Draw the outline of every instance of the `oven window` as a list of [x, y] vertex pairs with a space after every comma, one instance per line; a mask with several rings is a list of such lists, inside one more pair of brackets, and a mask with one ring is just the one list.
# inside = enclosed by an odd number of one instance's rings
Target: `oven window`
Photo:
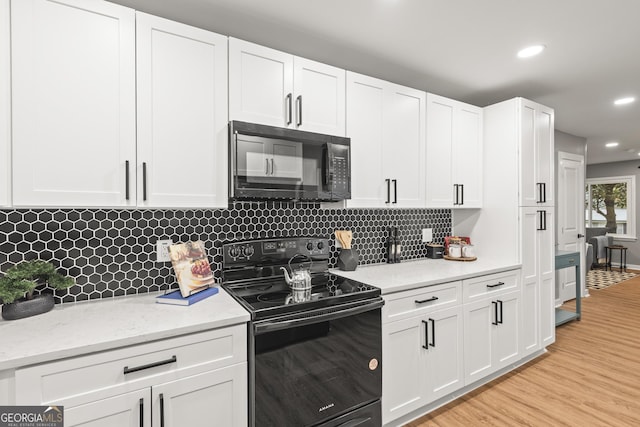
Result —
[[314, 424], [334, 417], [380, 398], [381, 394], [381, 309], [376, 309], [364, 313], [309, 325], [270, 332], [255, 336], [255, 426], [302, 426]]

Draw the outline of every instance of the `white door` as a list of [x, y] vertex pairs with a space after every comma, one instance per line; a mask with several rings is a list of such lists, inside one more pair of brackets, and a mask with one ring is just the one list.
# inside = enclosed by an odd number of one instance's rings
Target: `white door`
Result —
[[383, 176], [383, 164], [384, 122], [385, 90], [386, 82], [366, 76], [347, 72], [347, 112], [346, 133], [351, 139], [351, 164], [352, 198], [346, 202], [348, 207], [384, 207], [386, 198], [386, 187]]
[[[565, 152], [558, 152], [558, 204], [557, 209], [558, 233], [557, 237], [558, 249], [562, 250], [579, 252], [582, 266], [581, 275], [583, 285], [585, 281], [585, 243], [583, 235], [585, 231], [584, 226], [585, 171], [584, 156]], [[556, 304], [559, 305], [568, 300], [575, 299], [576, 291], [576, 279], [574, 267], [558, 270], [556, 278]]]
[[497, 320], [498, 325], [493, 325], [493, 333], [492, 342], [494, 349], [494, 369], [499, 369], [519, 360], [520, 340], [520, 291], [514, 291], [494, 298], [493, 302], [497, 303], [497, 310], [499, 317]]
[[383, 422], [388, 422], [412, 411], [426, 404], [425, 385], [427, 379], [425, 369], [425, 351], [422, 347], [428, 345], [425, 336], [429, 325], [421, 321], [426, 320], [424, 316], [420, 316], [393, 322], [383, 325], [383, 343], [385, 367], [382, 372], [383, 378], [383, 391], [382, 402]]
[[78, 0], [20, 0], [11, 3], [12, 50], [13, 177], [14, 206], [135, 206], [136, 127], [135, 58], [135, 11], [109, 2]]
[[460, 306], [432, 313], [426, 316], [429, 338], [428, 349], [426, 350], [427, 368], [426, 377], [428, 397], [429, 401], [433, 401], [458, 389], [464, 385], [463, 344], [463, 322], [462, 307]]
[[537, 181], [537, 162], [535, 137], [536, 105], [528, 100], [520, 100], [519, 107], [519, 121], [520, 127], [519, 131], [520, 143], [520, 206], [536, 206], [539, 198], [539, 188]]
[[391, 179], [393, 183], [390, 196], [389, 207], [424, 207], [425, 201], [425, 92], [393, 84], [387, 84], [386, 95], [383, 152], [384, 161], [383, 172], [384, 179]]
[[486, 376], [495, 371], [494, 366], [494, 359], [492, 342], [494, 323], [496, 323], [495, 308], [491, 300], [481, 300], [463, 305], [464, 323], [464, 344], [463, 349], [464, 353], [465, 377], [465, 385], [470, 384]]
[[537, 181], [543, 184], [543, 201], [539, 204], [547, 207], [554, 206], [554, 194], [555, 190], [554, 183], [554, 154], [555, 150], [554, 145], [554, 111], [549, 107], [538, 105], [536, 112], [536, 147]]
[[227, 84], [227, 37], [154, 16], [136, 12], [137, 58], [138, 205], [153, 207], [223, 207], [227, 205], [227, 147], [228, 143]]
[[147, 387], [143, 389], [119, 395], [76, 407], [64, 407], [64, 425], [67, 427], [116, 427], [151, 427], [151, 389]]
[[453, 176], [451, 168], [453, 157], [452, 149], [454, 141], [454, 124], [455, 106], [452, 100], [432, 94], [427, 94], [426, 152], [426, 178], [427, 182], [426, 193], [427, 206], [431, 208], [445, 207], [450, 209], [453, 205], [454, 195]]
[[302, 130], [340, 136], [345, 136], [345, 103], [346, 93], [345, 82], [346, 74], [345, 70], [295, 56], [294, 62], [295, 128]]
[[11, 154], [10, 149], [11, 134], [10, 130], [11, 116], [11, 97], [9, 96], [11, 87], [10, 70], [10, 4], [9, 0], [0, 0], [0, 93], [5, 94], [0, 101], [0, 207], [10, 205]]
[[247, 393], [247, 366], [245, 362], [224, 368], [184, 378], [152, 387], [153, 412], [154, 426], [179, 427], [187, 426], [192, 427], [224, 426], [233, 427], [246, 427], [248, 422]]
[[464, 186], [460, 189], [461, 204], [458, 208], [480, 208], [482, 204], [482, 171], [483, 155], [482, 148], [483, 136], [482, 125], [483, 117], [481, 108], [468, 105], [458, 102], [455, 118], [455, 136], [452, 153], [453, 183]]
[[229, 38], [229, 119], [282, 127], [292, 126], [295, 119], [293, 112], [293, 56], [289, 54], [234, 38]]

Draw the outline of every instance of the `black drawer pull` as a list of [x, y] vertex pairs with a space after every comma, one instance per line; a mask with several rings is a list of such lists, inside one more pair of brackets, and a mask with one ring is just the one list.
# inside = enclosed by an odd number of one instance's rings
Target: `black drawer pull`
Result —
[[486, 285], [487, 288], [493, 288], [502, 286], [506, 283], [502, 282], [498, 282], [498, 283], [490, 285]]
[[425, 343], [426, 344], [422, 345], [422, 349], [429, 350], [429, 337], [428, 326], [428, 322], [424, 320], [422, 320], [423, 325], [424, 323], [425, 329]]
[[439, 298], [435, 296], [424, 300], [415, 300], [416, 305], [417, 304], [421, 304], [438, 300]]
[[130, 368], [126, 366], [124, 368], [124, 373], [125, 375], [131, 373], [147, 369], [172, 363], [177, 362], [177, 356], [173, 355], [170, 359], [167, 359], [162, 361], [151, 363], [146, 365], [142, 365], [137, 367]]

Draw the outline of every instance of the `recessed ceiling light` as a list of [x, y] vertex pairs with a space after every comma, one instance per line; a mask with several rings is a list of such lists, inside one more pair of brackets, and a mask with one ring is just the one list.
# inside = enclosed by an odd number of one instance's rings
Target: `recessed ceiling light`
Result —
[[526, 58], [534, 56], [539, 54], [545, 49], [545, 45], [535, 45], [524, 48], [517, 53], [517, 56], [521, 58]]
[[618, 146], [620, 144], [617, 142], [609, 142], [604, 145], [609, 148], [610, 148]]
[[614, 104], [617, 105], [623, 105], [632, 103], [635, 101], [635, 97], [624, 97], [626, 98], [621, 98], [614, 101]]

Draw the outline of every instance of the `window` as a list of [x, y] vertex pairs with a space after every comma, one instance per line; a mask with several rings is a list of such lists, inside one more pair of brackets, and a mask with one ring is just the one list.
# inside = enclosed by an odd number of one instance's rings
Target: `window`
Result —
[[585, 208], [586, 227], [604, 227], [609, 229], [609, 233], [618, 239], [635, 239], [635, 176], [620, 176], [616, 177], [586, 179]]

